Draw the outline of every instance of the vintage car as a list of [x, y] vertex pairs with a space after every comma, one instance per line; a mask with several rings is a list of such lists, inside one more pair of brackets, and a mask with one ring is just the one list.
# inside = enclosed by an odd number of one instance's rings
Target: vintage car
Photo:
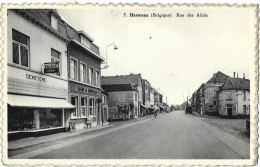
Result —
[[192, 107], [190, 106], [186, 106], [185, 108], [185, 112], [186, 114], [189, 113], [191, 114], [192, 112]]

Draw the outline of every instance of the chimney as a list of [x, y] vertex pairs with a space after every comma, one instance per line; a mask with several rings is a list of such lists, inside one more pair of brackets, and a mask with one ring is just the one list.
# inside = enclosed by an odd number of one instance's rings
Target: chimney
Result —
[[245, 79], [245, 73], [243, 73], [243, 79]]
[[234, 79], [235, 77], [236, 71], [235, 73], [234, 71]]
[[238, 77], [238, 72], [237, 74], [237, 79]]

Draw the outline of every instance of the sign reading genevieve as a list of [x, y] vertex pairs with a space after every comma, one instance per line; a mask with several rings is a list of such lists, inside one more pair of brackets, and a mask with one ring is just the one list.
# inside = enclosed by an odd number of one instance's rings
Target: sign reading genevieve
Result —
[[49, 63], [44, 63], [44, 73], [59, 73], [59, 63], [57, 62], [53, 62]]

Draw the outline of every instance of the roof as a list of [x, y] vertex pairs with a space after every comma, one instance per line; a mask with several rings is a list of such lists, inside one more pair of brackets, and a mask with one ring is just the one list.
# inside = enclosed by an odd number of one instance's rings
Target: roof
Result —
[[244, 90], [250, 90], [250, 81], [249, 79], [237, 78], [233, 78], [229, 77], [227, 81], [224, 84], [222, 88], [222, 90], [229, 90], [233, 89]]
[[124, 77], [132, 83], [132, 84], [139, 85], [141, 81], [141, 74], [132, 74], [128, 75], [124, 75]]
[[212, 78], [208, 81], [206, 82], [209, 83], [223, 83], [221, 84], [225, 83], [225, 82], [228, 78], [229, 76], [219, 71], [216, 73], [214, 73]]
[[133, 86], [132, 82], [131, 82], [123, 76], [122, 75], [120, 76], [113, 76], [101, 77], [101, 85], [102, 89], [103, 89], [108, 92], [111, 91], [131, 91], [133, 90]]
[[121, 75], [116, 75], [118, 76], [104, 76], [106, 77], [102, 76], [101, 79], [101, 85], [111, 85], [126, 84], [132, 84], [132, 82], [131, 82], [127, 79]]
[[[66, 28], [63, 21], [60, 18], [56, 10], [52, 9], [11, 9], [12, 11], [21, 16], [27, 20], [35, 24], [35, 25], [40, 27], [47, 32], [48, 32], [54, 36], [64, 41], [68, 42], [69, 40], [66, 33]], [[51, 25], [51, 19], [50, 14], [52, 14], [56, 16], [59, 21], [58, 20], [59, 27], [58, 25], [58, 30], [54, 29]]]

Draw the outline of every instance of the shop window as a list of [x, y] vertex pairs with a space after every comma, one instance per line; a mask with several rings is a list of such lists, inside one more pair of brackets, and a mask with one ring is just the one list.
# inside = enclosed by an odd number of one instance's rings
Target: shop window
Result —
[[82, 82], [86, 82], [86, 65], [82, 63], [80, 63], [80, 81]]
[[11, 107], [9, 104], [8, 107], [8, 113], [7, 111], [8, 117], [8, 132], [15, 131], [22, 131], [31, 130], [35, 130], [34, 116], [33, 109], [29, 108], [25, 108]]
[[55, 62], [58, 63], [59, 69], [59, 73], [53, 73], [56, 75], [60, 76], [61, 70], [61, 56], [60, 52], [57, 51], [53, 49], [51, 49], [51, 62]]
[[58, 21], [56, 17], [52, 15], [51, 16], [51, 27], [52, 27], [57, 30], [58, 30]]
[[29, 67], [29, 37], [13, 29], [12, 31], [13, 47], [13, 63], [16, 64], [26, 67]]
[[90, 115], [94, 116], [94, 112], [93, 114], [94, 110], [94, 100], [95, 99], [91, 98], [89, 100], [89, 115]]
[[96, 72], [96, 86], [100, 86], [100, 73], [97, 69]]
[[73, 58], [71, 58], [70, 61], [70, 79], [77, 80], [77, 69], [78, 65], [77, 64], [77, 60]]
[[93, 78], [94, 72], [93, 68], [89, 67], [89, 84], [93, 85]]
[[62, 110], [60, 109], [41, 109], [39, 113], [40, 115], [40, 129], [46, 129], [50, 128], [61, 127], [62, 125], [61, 121], [62, 119]]
[[73, 117], [74, 115], [76, 118], [78, 111], [78, 97], [76, 96], [72, 96], [71, 99], [71, 104], [75, 106], [76, 107], [73, 113]]
[[81, 97], [81, 115], [84, 117], [86, 117], [86, 113], [87, 115], [86, 110], [86, 98], [85, 97]]

